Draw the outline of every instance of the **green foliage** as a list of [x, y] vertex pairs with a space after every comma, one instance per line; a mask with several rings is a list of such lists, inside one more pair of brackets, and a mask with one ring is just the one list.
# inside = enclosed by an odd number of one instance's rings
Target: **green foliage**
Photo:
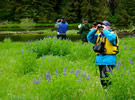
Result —
[[33, 28], [35, 24], [33, 20], [33, 19], [28, 18], [25, 18], [20, 20], [21, 21], [20, 25], [20, 29], [21, 28], [25, 30], [29, 30], [33, 29]]
[[[104, 100], [102, 99], [109, 100], [130, 100], [135, 98], [135, 90], [134, 92], [135, 86], [134, 78], [135, 72], [135, 56], [134, 52], [135, 50], [135, 46], [134, 37], [128, 37], [120, 39], [120, 45], [119, 47], [120, 51], [117, 57], [117, 63], [116, 68], [113, 69], [113, 74], [110, 75], [112, 81], [112, 85], [110, 85], [107, 89], [103, 89], [100, 83], [99, 71], [96, 72], [96, 67], [94, 61], [96, 56], [95, 52], [93, 52], [91, 43], [73, 42], [65, 40], [58, 40], [55, 38], [46, 38], [43, 40], [32, 42], [25, 43], [13, 42], [8, 42], [8, 48], [5, 42], [0, 42], [0, 73], [1, 78], [0, 79], [0, 98], [4, 100], [12, 99], [15, 100], [22, 99], [26, 100], [41, 99], [55, 100], [62, 99], [68, 100], [70, 99], [79, 100], [77, 99], [86, 100]], [[129, 59], [130, 59], [134, 62], [132, 64]], [[46, 77], [47, 73], [48, 73], [49, 78]], [[76, 71], [80, 72], [75, 75]], [[86, 80], [87, 76], [89, 79]]]
[[12, 42], [13, 41], [9, 38], [5, 38], [4, 41], [5, 44], [8, 44]]
[[[55, 22], [57, 18], [63, 17], [64, 15], [69, 23], [80, 22], [81, 19], [83, 18], [87, 18], [90, 22], [97, 21], [109, 20], [114, 23], [119, 22], [135, 22], [135, 6], [134, 8], [135, 3], [134, 0], [128, 0], [130, 1], [124, 0], [45, 0], [47, 1], [41, 0], [24, 0], [20, 1], [14, 0], [3, 0], [5, 1], [0, 1], [1, 6], [0, 7], [0, 11], [1, 15], [0, 16], [0, 20], [4, 20], [17, 21], [17, 22], [24, 18], [32, 18], [35, 22], [42, 23], [51, 23]], [[114, 17], [111, 16], [116, 16]]]

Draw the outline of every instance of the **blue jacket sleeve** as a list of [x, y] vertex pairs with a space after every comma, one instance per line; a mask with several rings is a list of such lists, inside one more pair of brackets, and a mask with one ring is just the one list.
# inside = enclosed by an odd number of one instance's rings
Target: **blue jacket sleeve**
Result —
[[103, 31], [104, 34], [110, 42], [114, 45], [116, 45], [116, 34], [105, 29]]
[[98, 31], [96, 29], [92, 29], [88, 34], [87, 36], [87, 40], [94, 44], [96, 44], [96, 41], [98, 34], [94, 34]]

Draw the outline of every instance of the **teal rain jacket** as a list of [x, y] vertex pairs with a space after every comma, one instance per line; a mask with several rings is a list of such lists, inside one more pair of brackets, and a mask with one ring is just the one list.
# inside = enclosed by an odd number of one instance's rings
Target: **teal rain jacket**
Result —
[[[115, 65], [116, 63], [116, 55], [106, 55], [100, 54], [96, 56], [96, 59], [95, 64], [98, 65]], [[106, 36], [107, 39], [114, 45], [116, 45], [116, 35], [113, 31], [112, 33], [112, 30], [109, 30], [109, 31], [105, 29], [103, 30], [104, 36], [102, 33], [102, 37]], [[88, 34], [87, 37], [88, 41], [89, 41], [94, 44], [96, 44], [96, 41], [98, 34], [94, 34], [97, 32], [96, 29], [92, 29]]]

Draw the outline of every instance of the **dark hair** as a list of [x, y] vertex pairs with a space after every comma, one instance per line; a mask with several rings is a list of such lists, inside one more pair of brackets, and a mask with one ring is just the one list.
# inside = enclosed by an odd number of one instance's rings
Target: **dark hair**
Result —
[[93, 25], [96, 26], [97, 24], [97, 22], [93, 22]]
[[60, 18], [63, 20], [60, 22], [65, 23], [66, 22], [65, 17]]
[[87, 19], [85, 18], [83, 18], [82, 21], [87, 21]]

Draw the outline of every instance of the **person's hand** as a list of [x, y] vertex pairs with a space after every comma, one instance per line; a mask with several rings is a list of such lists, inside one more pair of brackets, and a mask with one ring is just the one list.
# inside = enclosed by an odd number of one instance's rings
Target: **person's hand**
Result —
[[107, 26], [103, 25], [102, 24], [103, 29], [104, 29], [108, 30]]
[[103, 25], [99, 24], [96, 26], [96, 30], [99, 30], [102, 26]]

